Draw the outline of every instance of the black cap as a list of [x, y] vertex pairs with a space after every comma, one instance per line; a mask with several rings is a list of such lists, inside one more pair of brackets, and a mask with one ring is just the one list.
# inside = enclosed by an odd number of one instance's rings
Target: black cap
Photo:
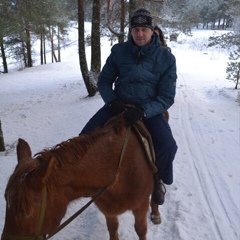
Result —
[[135, 11], [132, 17], [131, 18], [131, 29], [137, 27], [144, 27], [149, 28], [153, 30], [152, 21], [152, 17], [150, 12], [144, 9], [140, 9], [136, 11]]

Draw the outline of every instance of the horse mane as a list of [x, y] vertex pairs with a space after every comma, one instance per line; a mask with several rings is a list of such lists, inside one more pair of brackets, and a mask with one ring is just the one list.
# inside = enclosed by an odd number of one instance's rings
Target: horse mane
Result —
[[[102, 128], [97, 128], [93, 131], [68, 140], [58, 144], [53, 147], [49, 149], [45, 149], [42, 151], [35, 154], [33, 161], [29, 161], [28, 164], [18, 164], [16, 168], [10, 178], [8, 184], [6, 191], [6, 198], [9, 204], [15, 204], [15, 215], [20, 214], [24, 216], [30, 216], [32, 212], [32, 208], [33, 204], [31, 204], [34, 200], [35, 194], [29, 195], [29, 186], [33, 186], [31, 187], [34, 188], [34, 184], [30, 179], [34, 174], [35, 170], [42, 164], [46, 161], [50, 161], [51, 158], [54, 157], [54, 169], [58, 169], [58, 171], [63, 173], [67, 171], [71, 171], [71, 168], [74, 168], [74, 162], [79, 160], [79, 156], [84, 156], [92, 145], [102, 137], [110, 133], [119, 134], [126, 128], [126, 124], [123, 117], [115, 117], [110, 119], [106, 125]], [[68, 169], [64, 167], [68, 163]]]
[[126, 126], [126, 124], [124, 120], [124, 117], [120, 116], [121, 117], [114, 117], [109, 120], [103, 128], [96, 128], [95, 130], [85, 134], [80, 135], [80, 136], [69, 139], [58, 144], [49, 149], [45, 149], [42, 151], [35, 154], [34, 157], [38, 158], [38, 160], [42, 161], [47, 161], [53, 156], [57, 162], [60, 167], [61, 165], [62, 159], [68, 159], [68, 161], [73, 161], [79, 158], [77, 157], [80, 156], [84, 156], [92, 145], [96, 142], [102, 137], [108, 134], [109, 134], [111, 128], [113, 130], [114, 134], [119, 135], [123, 130]]

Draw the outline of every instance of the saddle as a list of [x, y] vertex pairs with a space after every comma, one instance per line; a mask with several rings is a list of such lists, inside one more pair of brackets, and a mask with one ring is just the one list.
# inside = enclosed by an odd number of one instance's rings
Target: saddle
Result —
[[[144, 149], [147, 156], [148, 161], [154, 173], [156, 173], [158, 170], [155, 164], [155, 152], [153, 146], [152, 139], [150, 134], [145, 126], [142, 121], [138, 121], [132, 126], [141, 143], [142, 143], [143, 149]], [[168, 111], [165, 111], [163, 114], [167, 121], [169, 121], [169, 115]]]
[[150, 134], [146, 128], [142, 121], [138, 121], [133, 125], [132, 126], [139, 140], [140, 141], [147, 156], [147, 159], [150, 166], [154, 173], [156, 173], [158, 170], [156, 166], [155, 165], [155, 154], [153, 146], [152, 139]]
[[[148, 162], [150, 166], [154, 173], [156, 173], [158, 170], [155, 164], [155, 152], [153, 146], [152, 139], [150, 134], [142, 121], [136, 121], [132, 126], [133, 129], [136, 134], [136, 135], [141, 143], [144, 150], [146, 154]], [[163, 113], [163, 114], [167, 121], [169, 120], [169, 115], [168, 111], [167, 111]], [[111, 120], [112, 119], [116, 118], [116, 116], [114, 116], [114, 117], [107, 121], [106, 126]]]

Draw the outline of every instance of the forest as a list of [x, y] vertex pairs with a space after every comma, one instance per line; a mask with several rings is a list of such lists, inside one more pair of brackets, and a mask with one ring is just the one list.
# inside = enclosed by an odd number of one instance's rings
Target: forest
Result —
[[[33, 67], [35, 58], [40, 58], [40, 64], [46, 64], [46, 53], [51, 51], [51, 62], [61, 62], [61, 49], [65, 47], [69, 43], [67, 39], [68, 34], [68, 30], [72, 25], [77, 23], [78, 33], [79, 61], [82, 74], [89, 96], [93, 96], [97, 91], [95, 80], [101, 68], [101, 37], [106, 36], [112, 41], [116, 40], [122, 42], [128, 39], [129, 33], [129, 19], [135, 10], [142, 7], [148, 9], [152, 14], [154, 24], [160, 26], [165, 30], [163, 31], [176, 41], [179, 34], [186, 34], [191, 35], [191, 28], [197, 28], [223, 30], [230, 30], [229, 34], [223, 36], [218, 38], [211, 38], [209, 46], [218, 46], [232, 49], [229, 57], [230, 61], [228, 66], [229, 78], [237, 80], [237, 87], [239, 78], [240, 38], [240, 0], [127, 0], [70, 0], [66, 1], [60, 0], [0, 0], [0, 46], [1, 50], [0, 54], [1, 60], [0, 69], [1, 73], [8, 73], [8, 60], [13, 59], [21, 64], [22, 68]], [[92, 49], [91, 62], [91, 66], [87, 66], [85, 50], [85, 44], [90, 44]], [[91, 36], [85, 36], [84, 25], [86, 21], [91, 22], [92, 26]], [[40, 56], [34, 53], [33, 44], [39, 40], [39, 50]]]

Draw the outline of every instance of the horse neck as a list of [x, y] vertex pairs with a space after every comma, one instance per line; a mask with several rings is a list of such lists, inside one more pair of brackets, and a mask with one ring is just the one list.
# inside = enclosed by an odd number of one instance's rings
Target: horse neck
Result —
[[[58, 170], [54, 174], [54, 178], [57, 179], [56, 183], [62, 191], [61, 194], [64, 194], [69, 201], [82, 197], [90, 197], [94, 196], [105, 187], [110, 184], [115, 175], [121, 151], [122, 146], [121, 142], [123, 142], [125, 133], [117, 136], [111, 135], [111, 139], [109, 139], [109, 134], [108, 136], [99, 138], [85, 153], [85, 154], [77, 156], [74, 160], [71, 161], [71, 165], [64, 166], [63, 173], [59, 174]], [[107, 143], [111, 140], [111, 145]], [[105, 146], [111, 146], [110, 148]]]

